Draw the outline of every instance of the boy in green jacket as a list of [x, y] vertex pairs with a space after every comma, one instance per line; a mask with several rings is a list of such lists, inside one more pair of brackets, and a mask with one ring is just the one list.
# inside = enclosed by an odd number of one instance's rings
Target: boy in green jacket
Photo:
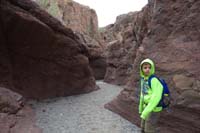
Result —
[[162, 107], [157, 107], [158, 104], [161, 99], [162, 95], [163, 87], [159, 80], [157, 78], [153, 77], [151, 80], [151, 88], [149, 87], [148, 82], [149, 77], [155, 73], [155, 66], [152, 60], [148, 59], [146, 59], [142, 61], [140, 65], [141, 86], [140, 100], [139, 105], [139, 112], [141, 119], [141, 125], [142, 133], [154, 133], [158, 132], [157, 129], [157, 125], [160, 113], [158, 112], [162, 111]]

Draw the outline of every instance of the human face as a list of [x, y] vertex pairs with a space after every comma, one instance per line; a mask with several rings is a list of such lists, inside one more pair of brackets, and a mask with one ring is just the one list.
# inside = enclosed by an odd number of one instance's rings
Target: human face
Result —
[[145, 76], [149, 76], [150, 75], [151, 65], [146, 63], [147, 64], [143, 64], [142, 67], [142, 71]]

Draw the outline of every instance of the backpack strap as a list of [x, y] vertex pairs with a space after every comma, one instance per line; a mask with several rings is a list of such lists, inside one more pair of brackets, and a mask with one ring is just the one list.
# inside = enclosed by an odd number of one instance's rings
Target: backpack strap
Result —
[[158, 79], [159, 78], [155, 75], [151, 75], [148, 79], [148, 84], [151, 89], [151, 81], [154, 77]]

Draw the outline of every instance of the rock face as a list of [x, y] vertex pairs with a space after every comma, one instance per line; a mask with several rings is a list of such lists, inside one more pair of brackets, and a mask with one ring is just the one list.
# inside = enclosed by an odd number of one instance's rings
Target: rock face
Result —
[[93, 38], [98, 37], [98, 23], [97, 16], [95, 10], [91, 9], [87, 6], [84, 6], [72, 0], [36, 0], [36, 1], [38, 4], [52, 15], [58, 19], [67, 27], [71, 29], [76, 32], [80, 33], [84, 33], [88, 35]]
[[103, 51], [104, 47], [102, 42], [101, 42], [99, 33], [98, 28], [98, 22], [96, 13], [92, 8], [91, 10], [88, 6], [84, 6], [71, 0], [36, 0], [38, 4], [52, 15], [61, 21], [66, 27], [71, 28], [76, 35], [78, 35], [82, 42], [88, 50], [89, 56], [88, 55], [90, 65], [94, 74], [96, 79], [103, 79], [105, 74], [106, 68], [106, 62], [104, 54], [103, 56]]
[[103, 79], [105, 75], [106, 71], [107, 64], [106, 59], [106, 54], [105, 56], [104, 51], [105, 47], [104, 46], [100, 46], [98, 42], [97, 44], [97, 41], [89, 36], [85, 34], [77, 33], [75, 34], [77, 34], [88, 51], [88, 56], [87, 56], [89, 59], [89, 63], [91, 67], [96, 80], [101, 79]]
[[0, 34], [1, 42], [0, 51], [1, 49], [0, 72], [1, 76], [0, 81], [1, 86], [8, 87], [28, 98], [46, 98], [58, 96], [64, 96], [83, 93], [93, 91], [96, 87], [95, 80], [92, 74], [87, 56], [88, 56], [88, 51], [77, 36], [69, 29], [65, 27], [57, 20], [41, 9], [34, 2], [27, 0], [1, 0], [1, 12]]
[[106, 62], [104, 54], [103, 56], [104, 47], [102, 42], [101, 42], [99, 33], [98, 28], [98, 21], [97, 16], [95, 10], [91, 9], [87, 6], [84, 6], [71, 0], [58, 0], [58, 5], [59, 9], [62, 14], [62, 22], [63, 20], [65, 26], [70, 28], [81, 38], [81, 42], [85, 45], [89, 52], [89, 57], [88, 55], [90, 65], [96, 79], [103, 79], [106, 71]]
[[24, 104], [23, 98], [20, 94], [12, 92], [12, 91], [5, 88], [0, 87], [0, 125], [1, 133], [20, 133], [24, 132], [35, 133], [40, 133], [43, 131], [35, 126], [35, 115], [33, 111], [29, 106]]
[[[132, 30], [135, 36], [129, 38], [130, 40], [138, 36], [136, 49], [133, 55], [133, 67], [130, 77], [126, 83], [126, 87], [116, 99], [106, 105], [106, 107], [120, 114], [129, 120], [139, 125], [138, 107], [139, 79], [139, 63], [145, 58], [150, 58], [154, 60], [156, 64], [156, 74], [163, 77], [168, 83], [171, 91], [172, 99], [172, 105], [170, 114], [163, 110], [160, 122], [161, 130], [164, 132], [176, 133], [183, 132], [200, 132], [200, 120], [199, 116], [200, 102], [200, 92], [199, 88], [200, 76], [200, 68], [198, 67], [200, 64], [200, 36], [199, 31], [200, 27], [199, 22], [200, 16], [199, 11], [200, 1], [194, 0], [172, 1], [168, 0], [162, 1], [154, 0], [150, 0], [147, 6], [135, 16], [140, 16], [139, 20], [143, 20], [137, 28], [133, 25]], [[124, 49], [124, 47], [116, 47], [115, 51], [119, 51], [119, 49]], [[138, 20], [136, 22], [133, 18], [133, 22], [138, 23]], [[128, 53], [127, 55], [122, 58], [130, 56]], [[118, 78], [116, 75], [115, 82]], [[119, 46], [124, 43], [120, 43]], [[132, 62], [127, 62], [127, 64]]]
[[71, 0], [66, 0], [68, 1], [62, 0], [58, 0], [58, 5], [63, 15], [62, 19], [67, 27], [68, 27], [74, 30], [73, 31], [86, 34], [95, 39], [99, 38], [98, 37], [98, 23], [97, 16], [95, 10], [88, 8], [90, 7], [84, 6]]
[[115, 24], [110, 25], [104, 28], [101, 33], [101, 37], [107, 45], [106, 50], [107, 63], [108, 65], [106, 73], [104, 80], [107, 82], [115, 84], [124, 85], [128, 82], [129, 77], [131, 76], [133, 67], [134, 60], [136, 57], [136, 51], [145, 35], [147, 31], [147, 26], [148, 18], [145, 9], [144, 12], [131, 12], [128, 14], [124, 14], [117, 17]]

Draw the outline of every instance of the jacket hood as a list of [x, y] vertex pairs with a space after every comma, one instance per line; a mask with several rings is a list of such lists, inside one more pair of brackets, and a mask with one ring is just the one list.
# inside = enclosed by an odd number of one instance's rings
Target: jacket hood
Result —
[[142, 65], [145, 63], [147, 63], [151, 65], [150, 75], [148, 77], [151, 75], [153, 75], [155, 72], [155, 67], [154, 62], [150, 59], [146, 58], [148, 59], [145, 59], [141, 62], [140, 67], [140, 76], [144, 78], [148, 78], [143, 74], [142, 69]]

